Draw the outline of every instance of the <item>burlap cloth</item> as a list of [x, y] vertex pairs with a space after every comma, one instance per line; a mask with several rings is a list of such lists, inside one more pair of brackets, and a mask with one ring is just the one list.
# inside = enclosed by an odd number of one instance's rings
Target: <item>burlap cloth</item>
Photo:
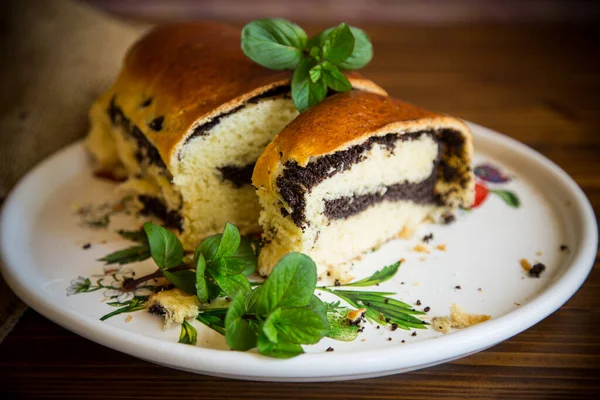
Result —
[[[38, 162], [57, 150], [83, 136], [87, 129], [87, 111], [92, 101], [109, 86], [118, 71], [126, 48], [148, 27], [140, 24], [127, 24], [80, 3], [59, 0], [17, 1], [3, 0], [0, 13], [0, 80], [2, 84], [0, 94], [0, 204], [22, 176]], [[11, 291], [0, 277], [0, 343], [14, 326], [27, 307]]]

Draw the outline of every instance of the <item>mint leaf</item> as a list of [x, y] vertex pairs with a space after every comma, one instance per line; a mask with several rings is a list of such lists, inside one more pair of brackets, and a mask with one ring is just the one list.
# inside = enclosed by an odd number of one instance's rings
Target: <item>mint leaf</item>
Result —
[[370, 286], [374, 286], [378, 284], [382, 283], [392, 278], [397, 272], [400, 266], [400, 261], [392, 264], [385, 267], [381, 270], [377, 271], [370, 276], [361, 280], [344, 285], [345, 286], [363, 287]]
[[196, 265], [196, 280], [195, 285], [196, 291], [198, 298], [201, 303], [206, 303], [209, 298], [209, 291], [206, 280], [205, 275], [206, 266], [206, 262], [203, 255], [199, 253], [198, 259]]
[[312, 67], [309, 72], [309, 75], [311, 82], [316, 83], [317, 83], [321, 76], [322, 71], [322, 67], [321, 65], [317, 65], [313, 67]]
[[327, 305], [320, 300], [316, 295], [313, 295], [310, 300], [307, 306], [307, 308], [312, 310], [318, 314], [323, 316], [324, 318], [326, 314], [328, 309]]
[[260, 332], [258, 336], [258, 341], [257, 345], [259, 353], [270, 357], [286, 359], [286, 358], [290, 358], [298, 355], [304, 353], [303, 349], [299, 344], [295, 344], [287, 342], [281, 340], [277, 343], [274, 343], [269, 340], [264, 333]]
[[323, 65], [323, 79], [327, 86], [334, 90], [338, 92], [344, 92], [352, 90], [352, 85], [344, 74], [334, 65], [326, 61]]
[[277, 324], [279, 320], [281, 313], [282, 309], [278, 308], [273, 311], [268, 317], [263, 324], [261, 330], [271, 343], [278, 343], [278, 330]]
[[250, 293], [247, 298], [246, 303], [246, 307], [249, 313], [252, 313], [256, 314], [256, 304], [258, 301], [263, 286], [259, 286]]
[[313, 295], [317, 281], [316, 264], [307, 256], [300, 253], [292, 252], [284, 256], [277, 264], [263, 285], [261, 291], [259, 298], [256, 304], [256, 310], [258, 315], [267, 315], [277, 307], [305, 307], [310, 301]]
[[236, 296], [240, 293], [247, 293], [251, 291], [251, 287], [250, 283], [246, 277], [242, 275], [223, 275], [213, 271], [209, 271], [216, 283], [226, 295], [232, 298]]
[[158, 267], [162, 270], [177, 266], [181, 263], [184, 253], [182, 244], [176, 236], [170, 231], [160, 226], [147, 222], [144, 225], [144, 230], [148, 237], [151, 255]]
[[243, 292], [239, 295], [233, 298], [226, 315], [225, 322], [225, 335], [226, 341], [231, 349], [244, 351], [256, 347], [257, 343], [257, 337], [247, 321], [242, 318], [246, 311], [245, 305], [246, 303], [246, 296]]
[[211, 279], [206, 279], [206, 282], [209, 294], [208, 301], [211, 301], [221, 296], [222, 295], [222, 291], [220, 287]]
[[256, 254], [252, 246], [251, 240], [243, 236], [236, 251], [231, 255], [226, 258], [227, 268], [232, 271], [240, 271], [243, 275], [248, 276], [255, 272], [258, 263]]
[[179, 339], [179, 343], [194, 345], [195, 346], [197, 342], [197, 332], [195, 328], [188, 321], [184, 320], [181, 326], [181, 330]]
[[174, 272], [170, 272], [167, 270], [163, 270], [164, 277], [171, 283], [176, 287], [188, 293], [192, 294], [196, 294], [196, 275], [193, 271], [189, 270], [185, 270]]
[[[367, 34], [359, 28], [351, 26], [349, 27], [354, 37], [354, 48], [351, 55], [344, 61], [339, 64], [338, 67], [344, 70], [354, 70], [362, 68], [370, 62], [373, 56], [373, 50], [371, 42]], [[315, 37], [309, 40], [307, 47], [321, 47], [324, 45], [324, 41], [334, 28], [328, 28]]]
[[233, 254], [239, 246], [241, 238], [238, 230], [236, 226], [228, 222], [227, 222], [224, 228], [214, 259], [229, 256]]
[[355, 38], [349, 26], [345, 23], [341, 23], [339, 26], [331, 30], [325, 38], [322, 47], [323, 57], [327, 60], [336, 65], [341, 63], [347, 59], [352, 55], [355, 43]]
[[353, 51], [350, 57], [338, 65], [342, 70], [355, 70], [360, 69], [367, 65], [371, 60], [373, 56], [373, 48], [370, 40], [366, 33], [361, 29], [354, 27], [350, 27], [355, 39]]
[[302, 50], [306, 47], [307, 38], [306, 33], [297, 25], [283, 19], [259, 19], [249, 23], [242, 29], [241, 42], [241, 46], [243, 51], [250, 59], [259, 64], [270, 69], [277, 70], [294, 69], [299, 63], [302, 58]]
[[320, 102], [326, 97], [327, 91], [327, 87], [324, 81], [321, 79], [316, 82], [312, 82], [310, 78], [310, 70], [316, 65], [316, 61], [310, 58], [304, 58], [299, 64], [294, 73], [291, 86], [292, 92], [292, 99], [297, 109], [301, 112], [303, 112], [310, 107]]
[[199, 254], [202, 254], [207, 262], [209, 262], [213, 260], [218, 249], [221, 239], [222, 234], [218, 234], [209, 237], [203, 240], [198, 246], [195, 251], [195, 259], [198, 259]]
[[312, 344], [316, 343], [328, 333], [329, 327], [327, 320], [316, 312], [308, 308], [302, 307], [294, 308], [279, 308], [273, 311], [266, 320], [263, 325], [263, 331], [267, 337], [271, 342], [278, 343], [280, 338], [285, 342], [299, 344]]

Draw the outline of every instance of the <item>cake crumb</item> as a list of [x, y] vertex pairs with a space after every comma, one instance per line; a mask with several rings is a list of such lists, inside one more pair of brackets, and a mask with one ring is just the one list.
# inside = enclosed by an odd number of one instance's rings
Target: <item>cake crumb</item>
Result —
[[444, 244], [440, 244], [435, 247], [435, 248], [440, 251], [446, 251], [446, 245]]
[[397, 237], [400, 239], [410, 239], [413, 235], [414, 232], [413, 229], [407, 226], [406, 226], [402, 228], [402, 230], [398, 233]]
[[516, 302], [514, 302], [514, 305], [518, 306], [522, 305], [520, 303]]
[[421, 284], [418, 282], [413, 282], [412, 286], [418, 286]]
[[405, 258], [402, 258], [398, 261], [402, 264], [406, 261]]
[[359, 323], [362, 318], [363, 318], [366, 311], [366, 309], [365, 308], [361, 308], [356, 310], [352, 310], [348, 312], [347, 317], [350, 320], [350, 324], [355, 325]]
[[540, 251], [539, 251], [537, 252], [536, 253], [537, 256], [541, 256], [544, 254]]
[[456, 218], [454, 215], [455, 214], [444, 214], [442, 217], [442, 222], [447, 225], [452, 223], [455, 222]]
[[457, 328], [459, 329], [469, 327], [488, 320], [491, 319], [491, 315], [479, 314], [469, 314], [456, 304], [451, 304], [450, 316], [434, 317], [432, 320], [432, 325], [433, 329], [444, 334], [450, 332], [451, 328]]
[[133, 318], [130, 314], [125, 320], [126, 323], [132, 322], [131, 321]]
[[523, 270], [527, 271], [527, 272], [531, 270], [532, 266], [530, 262], [529, 261], [525, 259], [521, 259], [520, 262], [520, 264]]
[[424, 245], [420, 244], [417, 244], [412, 250], [417, 252], [422, 253], [430, 254], [430, 251], [428, 247]]
[[366, 342], [366, 338], [362, 338], [361, 341], [362, 342]]

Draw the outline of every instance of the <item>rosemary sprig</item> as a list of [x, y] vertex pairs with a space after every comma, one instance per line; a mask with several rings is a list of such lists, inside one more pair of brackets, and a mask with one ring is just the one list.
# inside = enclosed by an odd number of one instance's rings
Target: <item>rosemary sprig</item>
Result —
[[113, 252], [98, 260], [104, 262], [108, 265], [113, 264], [117, 264], [121, 265], [130, 263], [143, 261], [151, 257], [149, 242], [146, 235], [143, 230], [133, 231], [127, 231], [121, 230], [117, 232], [125, 239], [140, 243], [139, 245], [133, 246]]
[[[385, 325], [390, 324], [397, 324], [398, 328], [408, 330], [412, 328], [419, 329], [425, 329], [428, 324], [413, 315], [424, 315], [425, 313], [415, 309], [408, 304], [388, 296], [396, 295], [392, 292], [366, 291], [361, 291], [337, 289], [339, 286], [323, 286], [316, 289], [330, 293], [345, 301], [351, 306], [357, 309], [365, 308], [365, 317], [372, 323], [377, 323]], [[401, 262], [399, 261], [377, 271], [370, 276], [361, 280], [344, 285], [346, 287], [357, 287], [374, 286], [389, 280], [398, 272]]]

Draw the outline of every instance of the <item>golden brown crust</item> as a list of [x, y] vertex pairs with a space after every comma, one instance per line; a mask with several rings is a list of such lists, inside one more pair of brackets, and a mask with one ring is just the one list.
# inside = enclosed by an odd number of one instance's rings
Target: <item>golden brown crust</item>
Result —
[[258, 188], [273, 190], [272, 185], [281, 167], [289, 160], [293, 160], [303, 167], [313, 158], [339, 151], [361, 142], [368, 137], [391, 132], [403, 132], [425, 127], [434, 127], [439, 125], [455, 127], [468, 134], [468, 129], [460, 120], [425, 110], [399, 100], [373, 93], [362, 91], [352, 91], [331, 96], [318, 105], [309, 109], [287, 125], [268, 146], [256, 164], [253, 176], [253, 185]]
[[[240, 30], [229, 26], [210, 22], [190, 22], [167, 25], [156, 28], [143, 37], [131, 48], [126, 57], [123, 68], [114, 86], [99, 101], [107, 103], [113, 97], [126, 116], [132, 120], [157, 148], [166, 164], [170, 166], [172, 158], [191, 129], [221, 114], [237, 107], [248, 100], [273, 88], [290, 84], [291, 72], [269, 70], [253, 62], [244, 55], [240, 46]], [[383, 89], [354, 73], [349, 73], [349, 78], [354, 87], [384, 93]], [[161, 131], [155, 132], [147, 127], [153, 119], [163, 116], [164, 120]], [[152, 98], [151, 104], [141, 108], [142, 102]]]

